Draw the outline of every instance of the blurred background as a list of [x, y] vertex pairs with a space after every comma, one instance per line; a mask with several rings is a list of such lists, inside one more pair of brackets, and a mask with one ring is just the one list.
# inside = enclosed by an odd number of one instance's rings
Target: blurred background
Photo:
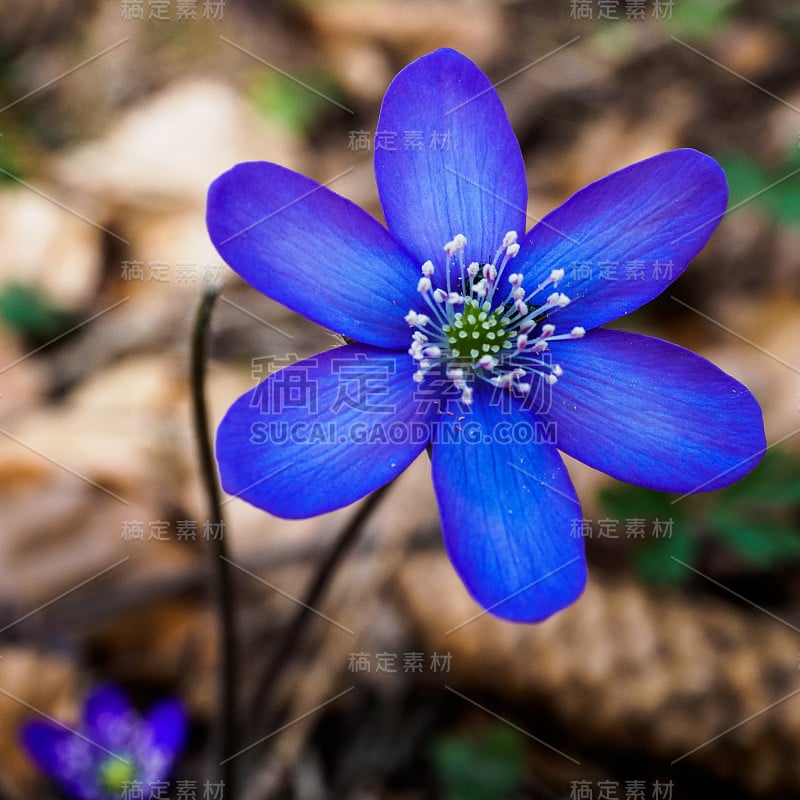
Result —
[[730, 211], [691, 268], [656, 301], [617, 324], [689, 346], [746, 384], [763, 406], [770, 451], [758, 470], [729, 490], [681, 499], [625, 486], [569, 461], [582, 504], [591, 583], [578, 603], [540, 626], [516, 626], [479, 613], [443, 554], [426, 456], [400, 478], [367, 527], [284, 664], [267, 708], [247, 705], [237, 762], [243, 798], [403, 798], [408, 799], [787, 797], [800, 792], [800, 359], [800, 5], [777, 0], [545, 0], [535, 1], [245, 0], [4, 0], [0, 8], [0, 794], [3, 798], [58, 797], [24, 758], [16, 735], [23, 720], [43, 714], [74, 722], [83, 696], [98, 681], [118, 681], [142, 707], [167, 693], [185, 699], [193, 730], [172, 777], [203, 786], [207, 742], [213, 737], [217, 633], [206, 580], [210, 540], [224, 534], [232, 555], [243, 665], [242, 698], [250, 697], [317, 564], [355, 509], [296, 523], [271, 518], [235, 499], [225, 505], [225, 531], [209, 526], [192, 434], [187, 378], [190, 323], [205, 284], [223, 284], [212, 325], [208, 386], [213, 424], [265, 366], [331, 347], [335, 338], [245, 286], [221, 261], [207, 239], [203, 210], [208, 183], [239, 160], [268, 159], [308, 174], [380, 217], [372, 169], [373, 134], [382, 95], [394, 74], [414, 58], [443, 45], [470, 56], [496, 84], [521, 143], [528, 171], [529, 212], [539, 218], [583, 185], [622, 166], [673, 147], [695, 147], [719, 159], [731, 185]]

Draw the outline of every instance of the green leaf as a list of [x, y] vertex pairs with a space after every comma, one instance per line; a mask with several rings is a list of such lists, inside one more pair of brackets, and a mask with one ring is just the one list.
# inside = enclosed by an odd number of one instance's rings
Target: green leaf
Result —
[[447, 800], [501, 800], [520, 787], [524, 773], [524, 743], [520, 734], [508, 727], [495, 726], [478, 737], [469, 739], [458, 736], [441, 737], [434, 745], [432, 753], [433, 764]]
[[636, 572], [643, 581], [650, 584], [679, 586], [685, 584], [692, 575], [691, 571], [677, 561], [689, 564], [694, 562], [698, 547], [697, 536], [687, 523], [673, 525], [671, 538], [649, 539], [642, 542], [637, 550], [634, 560]]
[[765, 519], [752, 520], [740, 517], [731, 509], [716, 509], [712, 514], [715, 535], [749, 564], [764, 568], [780, 564], [800, 557], [800, 533], [791, 524], [779, 520]]
[[0, 320], [10, 329], [20, 336], [33, 343], [42, 343], [62, 333], [74, 324], [73, 316], [55, 306], [37, 291], [29, 286], [17, 283], [8, 283], [0, 288]]
[[756, 505], [762, 508], [769, 508], [777, 506], [800, 506], [800, 457], [788, 451], [774, 448], [767, 452], [759, 465], [739, 482], [715, 495], [715, 507], [727, 507], [738, 504], [750, 507]]
[[745, 155], [730, 155], [720, 157], [719, 161], [726, 174], [730, 191], [729, 208], [751, 199], [753, 205], [763, 210], [774, 223], [785, 225], [800, 224], [800, 175], [794, 175], [760, 194], [758, 193], [789, 175], [800, 166], [796, 153], [790, 153], [782, 163], [773, 168], [764, 167]]
[[640, 487], [622, 483], [617, 484], [601, 489], [598, 494], [599, 502], [608, 516], [619, 519], [640, 518], [666, 518], [671, 516], [673, 511], [670, 500], [669, 495]]
[[[692, 0], [685, 2], [678, 0], [672, 4], [671, 16], [664, 20], [669, 24], [670, 32], [681, 38], [686, 38], [698, 40], [705, 40], [717, 34], [731, 16], [736, 4], [735, 0]], [[667, 3], [662, 2], [662, 6], [667, 7]]]
[[739, 154], [719, 157], [719, 162], [726, 175], [729, 188], [729, 208], [748, 199], [766, 187], [770, 182], [761, 166], [745, 155]]
[[297, 135], [305, 134], [319, 115], [331, 107], [331, 101], [340, 102], [341, 90], [331, 75], [321, 70], [303, 76], [302, 83], [273, 73], [267, 73], [260, 76], [253, 86], [252, 97], [258, 109], [268, 117], [283, 125]]

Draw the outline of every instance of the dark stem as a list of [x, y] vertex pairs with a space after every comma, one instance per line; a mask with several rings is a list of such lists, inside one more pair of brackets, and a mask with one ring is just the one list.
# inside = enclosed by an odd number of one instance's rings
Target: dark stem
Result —
[[357, 540], [371, 514], [391, 487], [391, 482], [369, 495], [350, 521], [342, 530], [326, 556], [321, 562], [295, 614], [274, 643], [260, 680], [256, 686], [253, 708], [258, 712], [263, 709], [270, 727], [277, 724], [276, 710], [270, 707], [273, 700], [273, 694], [284, 668], [291, 663], [292, 652], [297, 646], [314, 609], [318, 606], [338, 566]]
[[197, 312], [192, 334], [191, 359], [191, 390], [195, 433], [199, 454], [201, 472], [208, 503], [211, 582], [214, 601], [218, 616], [219, 635], [218, 666], [219, 674], [217, 724], [215, 748], [215, 763], [219, 765], [219, 776], [224, 785], [225, 800], [235, 800], [234, 774], [233, 763], [228, 757], [237, 752], [236, 730], [237, 720], [236, 685], [238, 672], [232, 582], [231, 572], [227, 562], [228, 554], [221, 504], [221, 495], [210, 436], [205, 390], [205, 374], [208, 331], [213, 307], [219, 291], [218, 287], [213, 285], [206, 288]]

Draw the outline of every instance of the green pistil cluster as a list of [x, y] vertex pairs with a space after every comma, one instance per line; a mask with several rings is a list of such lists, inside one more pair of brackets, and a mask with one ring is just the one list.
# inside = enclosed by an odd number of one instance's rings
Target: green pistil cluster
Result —
[[507, 329], [510, 320], [505, 315], [506, 309], [501, 307], [492, 311], [490, 303], [467, 298], [464, 303], [464, 310], [455, 314], [452, 324], [445, 325], [442, 330], [446, 336], [452, 360], [459, 362], [473, 362], [482, 356], [488, 355], [497, 358], [500, 351], [512, 348], [512, 332]]
[[121, 794], [136, 778], [137, 773], [135, 765], [132, 758], [128, 757], [124, 760], [113, 756], [105, 760], [99, 767], [99, 774], [101, 785], [108, 791], [113, 794]]

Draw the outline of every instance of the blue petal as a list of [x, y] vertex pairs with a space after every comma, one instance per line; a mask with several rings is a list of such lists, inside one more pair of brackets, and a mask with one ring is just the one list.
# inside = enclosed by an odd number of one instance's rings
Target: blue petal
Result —
[[62, 774], [62, 767], [58, 754], [58, 748], [72, 735], [65, 729], [45, 720], [33, 720], [25, 724], [21, 730], [21, 739], [25, 749], [43, 773], [56, 778]]
[[385, 484], [402, 472], [429, 443], [428, 416], [418, 409], [413, 397], [417, 385], [411, 377], [416, 366], [409, 356], [359, 345], [347, 345], [296, 363], [277, 372], [237, 400], [220, 423], [217, 436], [217, 457], [224, 490], [276, 515], [289, 518], [309, 517], [345, 506]]
[[158, 704], [149, 711], [144, 721], [144, 730], [149, 734], [147, 738], [147, 748], [159, 752], [160, 760], [155, 760], [151, 757], [148, 761], [157, 767], [147, 774], [146, 779], [152, 782], [156, 782], [164, 780], [170, 772], [174, 761], [186, 738], [188, 723], [187, 713], [182, 703], [174, 699], [169, 699]]
[[261, 292], [318, 323], [354, 339], [382, 347], [406, 347], [409, 337], [404, 315], [419, 303], [416, 288], [420, 267], [378, 222], [347, 200], [310, 179], [275, 164], [254, 162], [240, 164], [218, 178], [209, 188], [207, 222], [211, 239], [223, 259], [244, 279]]
[[[76, 736], [67, 729], [48, 721], [34, 720], [23, 725], [20, 734], [23, 747], [42, 773], [57, 781], [71, 796], [85, 800], [92, 800], [96, 797], [95, 782], [96, 766], [103, 754], [89, 743]], [[83, 768], [78, 768], [74, 761], [79, 752], [86, 763]], [[65, 763], [67, 746], [72, 754], [70, 765]]]
[[429, 259], [438, 265], [443, 246], [457, 234], [464, 234], [468, 241], [466, 252], [467, 261], [491, 261], [505, 233], [514, 229], [521, 238], [525, 230], [527, 195], [525, 172], [521, 152], [499, 97], [486, 76], [470, 60], [453, 50], [442, 49], [420, 58], [401, 71], [391, 83], [384, 99], [375, 136], [375, 169], [380, 199], [389, 230], [411, 250], [420, 264]]
[[704, 246], [725, 212], [728, 188], [724, 173], [715, 160], [694, 150], [684, 149], [664, 153], [624, 168], [583, 188], [546, 217], [529, 232], [512, 264], [515, 271], [524, 274], [531, 289], [557, 269], [563, 269], [566, 275], [557, 288], [572, 300], [569, 306], [553, 314], [551, 322], [561, 331], [580, 325], [588, 330], [633, 311], [656, 296], [678, 277]]
[[181, 702], [173, 698], [162, 702], [153, 707], [148, 713], [145, 720], [151, 731], [153, 746], [174, 756], [182, 746], [187, 732], [188, 722], [186, 710]]
[[573, 602], [583, 590], [587, 576], [582, 537], [574, 535], [581, 513], [580, 505], [558, 451], [540, 435], [536, 436], [534, 418], [514, 406], [504, 411], [488, 403], [491, 392], [478, 385], [471, 414], [459, 422], [463, 435], [459, 442], [446, 437], [444, 426], [453, 434], [453, 423], [442, 423], [433, 448], [432, 461], [434, 486], [440, 509], [445, 544], [452, 563], [475, 600], [494, 615], [513, 621], [537, 623]]
[[113, 685], [107, 684], [95, 688], [85, 700], [83, 714], [83, 729], [86, 736], [104, 747], [109, 747], [113, 750], [117, 743], [112, 744], [113, 730], [123, 718], [132, 718], [135, 713], [128, 698], [120, 689]]
[[564, 452], [620, 480], [663, 491], [686, 493], [717, 489], [733, 483], [755, 467], [766, 450], [762, 414], [757, 401], [745, 387], [705, 359], [679, 346], [643, 335], [604, 329], [589, 332], [584, 339], [552, 342], [553, 360], [561, 364], [565, 372], [553, 389], [549, 416], [556, 424], [557, 446]]

